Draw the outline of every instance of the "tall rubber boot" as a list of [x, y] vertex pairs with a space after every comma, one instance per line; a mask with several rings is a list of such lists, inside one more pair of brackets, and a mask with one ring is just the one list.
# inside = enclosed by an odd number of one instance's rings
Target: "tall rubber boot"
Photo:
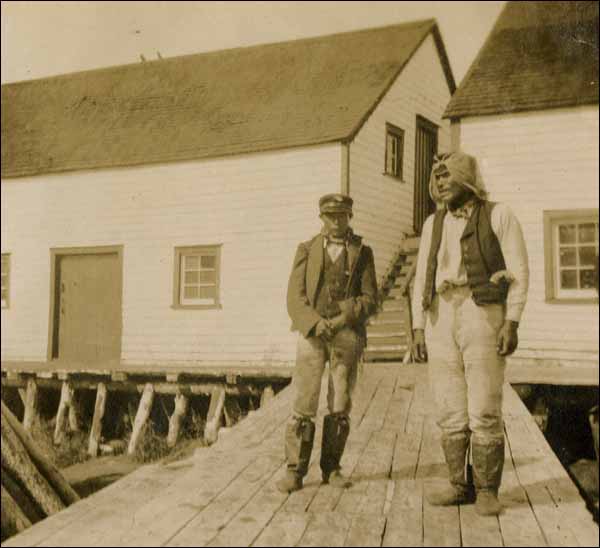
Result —
[[324, 417], [320, 466], [321, 466], [323, 482], [328, 483], [335, 487], [346, 488], [351, 486], [350, 480], [341, 474], [341, 469], [340, 462], [343, 454], [350, 429], [349, 418], [345, 415], [328, 414]]
[[287, 464], [286, 476], [277, 482], [277, 487], [281, 492], [288, 493], [301, 489], [303, 485], [303, 478], [307, 474], [314, 442], [315, 432], [315, 424], [310, 418], [300, 417], [295, 417], [287, 424], [285, 434], [285, 453]]
[[448, 436], [442, 436], [442, 446], [448, 468], [450, 485], [440, 490], [429, 492], [427, 495], [427, 499], [430, 504], [436, 506], [447, 506], [471, 503], [475, 501], [473, 483], [469, 473], [465, 471], [470, 438], [469, 432], [463, 434]]
[[489, 440], [484, 443], [480, 440], [474, 440], [472, 443], [473, 465], [473, 470], [476, 493], [476, 500], [475, 509], [478, 514], [484, 516], [496, 516], [500, 514], [502, 507], [498, 499], [498, 492], [501, 481], [505, 456], [505, 445], [504, 438]]

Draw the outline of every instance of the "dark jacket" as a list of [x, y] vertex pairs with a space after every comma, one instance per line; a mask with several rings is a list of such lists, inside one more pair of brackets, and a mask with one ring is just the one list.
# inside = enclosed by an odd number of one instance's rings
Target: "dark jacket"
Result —
[[[298, 331], [305, 337], [309, 336], [321, 318], [315, 307], [322, 284], [324, 257], [324, 237], [320, 234], [310, 240], [299, 244], [294, 260], [288, 285], [287, 300], [287, 309], [292, 322], [292, 329]], [[366, 320], [376, 311], [377, 295], [377, 287], [373, 253], [370, 247], [363, 245], [361, 237], [352, 234], [348, 246], [348, 256], [349, 276], [344, 299], [338, 303], [341, 311], [349, 325], [364, 337]]]

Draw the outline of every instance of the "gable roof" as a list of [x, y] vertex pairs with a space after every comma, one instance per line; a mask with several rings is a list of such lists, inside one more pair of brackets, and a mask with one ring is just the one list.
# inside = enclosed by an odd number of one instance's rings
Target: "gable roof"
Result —
[[11, 84], [2, 85], [2, 177], [11, 177], [70, 170], [121, 166], [203, 158], [347, 140], [351, 140], [423, 41], [432, 32], [451, 93], [455, 85], [439, 31], [433, 19], [391, 26], [280, 43], [232, 49], [109, 68]]
[[444, 117], [464, 117], [573, 106], [598, 103], [598, 60], [598, 2], [529, 2], [509, 2], [499, 17], [491, 33], [450, 102], [445, 112]]

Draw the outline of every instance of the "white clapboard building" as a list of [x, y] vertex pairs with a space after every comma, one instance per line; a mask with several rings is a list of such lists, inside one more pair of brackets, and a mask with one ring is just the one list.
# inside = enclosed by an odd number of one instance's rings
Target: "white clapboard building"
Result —
[[[279, 365], [292, 363], [296, 348], [285, 306], [287, 282], [297, 244], [319, 231], [318, 198], [328, 192], [345, 192], [355, 199], [354, 227], [374, 249], [379, 277], [389, 268], [402, 234], [417, 232], [432, 206], [425, 191], [433, 153], [450, 147], [450, 122], [441, 118], [455, 87], [439, 29], [433, 19], [322, 37], [179, 57], [2, 85], [1, 247], [2, 251], [2, 362], [115, 363], [125, 365]], [[584, 308], [561, 308], [578, 315]], [[585, 204], [590, 201], [586, 178]]]
[[[544, 371], [550, 371], [557, 382], [575, 381], [590, 373], [598, 383], [598, 351], [599, 315], [596, 272], [598, 261], [599, 92], [598, 83], [598, 2], [509, 2], [450, 103], [444, 115], [452, 120], [453, 135], [460, 135], [460, 148], [478, 157], [491, 200], [507, 202], [521, 221], [528, 247], [531, 274], [529, 298], [520, 329], [520, 346], [512, 361], [514, 373], [525, 372], [529, 379], [544, 378]], [[538, 366], [539, 376], [531, 372]]]

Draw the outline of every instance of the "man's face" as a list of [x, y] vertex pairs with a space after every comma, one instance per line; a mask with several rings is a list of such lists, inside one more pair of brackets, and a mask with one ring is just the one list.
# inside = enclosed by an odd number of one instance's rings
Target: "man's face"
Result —
[[436, 183], [439, 196], [445, 205], [450, 205], [464, 203], [468, 196], [473, 195], [472, 191], [467, 188], [456, 181], [448, 171], [446, 171], [436, 176]]
[[348, 213], [324, 213], [320, 216], [327, 233], [337, 237], [343, 237], [347, 231], [349, 226], [350, 216]]

